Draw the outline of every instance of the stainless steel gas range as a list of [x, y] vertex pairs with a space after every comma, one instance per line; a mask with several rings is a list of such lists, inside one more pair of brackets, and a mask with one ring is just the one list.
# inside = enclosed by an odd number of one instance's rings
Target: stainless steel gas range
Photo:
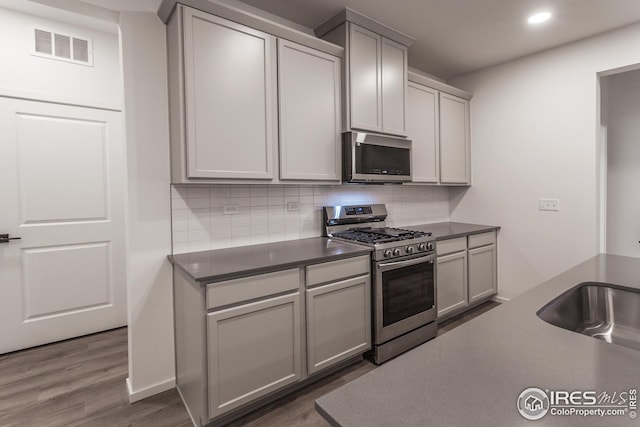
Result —
[[437, 331], [436, 310], [436, 266], [435, 239], [428, 233], [403, 229], [386, 227], [385, 221], [387, 213], [384, 203], [371, 205], [359, 205], [324, 207], [323, 216], [325, 235], [332, 238], [373, 247], [372, 257], [373, 315], [373, 346], [372, 355], [376, 364], [382, 363], [434, 337]]

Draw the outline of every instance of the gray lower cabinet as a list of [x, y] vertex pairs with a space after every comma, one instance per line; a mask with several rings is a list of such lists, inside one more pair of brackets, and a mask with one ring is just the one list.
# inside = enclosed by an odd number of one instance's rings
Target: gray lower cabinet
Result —
[[472, 303], [494, 294], [497, 292], [496, 265], [496, 245], [490, 245], [469, 250], [469, 302]]
[[370, 258], [369, 254], [206, 284], [196, 282], [182, 270], [174, 269], [174, 310], [176, 353], [176, 378], [177, 388], [195, 425], [224, 424], [286, 392], [288, 388], [300, 387], [310, 376], [318, 376], [340, 367], [340, 363], [363, 353], [371, 347], [371, 303]]
[[331, 283], [306, 290], [307, 318], [307, 339], [308, 373], [312, 374], [336, 363], [368, 350], [371, 345], [371, 313], [370, 276], [368, 274], [359, 277]]
[[489, 298], [497, 293], [497, 254], [496, 231], [491, 231], [472, 235], [438, 241], [436, 247], [438, 255], [437, 262], [437, 296], [438, 318], [441, 321], [460, 313]]
[[300, 293], [296, 293], [242, 305], [228, 309], [212, 312], [207, 314], [209, 416], [213, 418], [297, 381], [301, 378]]
[[467, 250], [437, 258], [437, 297], [438, 317], [440, 318], [467, 305], [467, 296], [468, 292], [467, 281]]

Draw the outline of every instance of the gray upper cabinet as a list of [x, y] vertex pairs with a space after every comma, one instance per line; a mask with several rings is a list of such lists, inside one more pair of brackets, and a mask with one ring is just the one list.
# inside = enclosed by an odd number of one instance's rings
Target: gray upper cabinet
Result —
[[382, 132], [385, 133], [403, 136], [407, 136], [407, 119], [406, 115], [407, 107], [407, 90], [408, 51], [407, 47], [383, 37], [382, 40], [381, 71], [382, 85]]
[[269, 179], [273, 178], [273, 145], [277, 135], [276, 108], [276, 48], [275, 37], [242, 25], [189, 8], [184, 8], [184, 58], [187, 158], [187, 178], [248, 178]]
[[341, 60], [337, 57], [286, 40], [278, 39], [278, 75], [280, 147], [280, 180], [328, 180], [339, 181], [341, 177], [340, 163], [341, 159], [340, 142], [341, 129], [340, 76]]
[[341, 59], [343, 48], [262, 18], [242, 14], [233, 8], [211, 3], [216, 15], [178, 4], [167, 25], [171, 137], [172, 183], [274, 183], [291, 181], [334, 184], [340, 180], [341, 143]]
[[440, 165], [439, 158], [439, 91], [409, 81], [408, 96], [409, 105], [408, 130], [409, 137], [412, 141], [412, 182], [429, 183], [439, 183], [439, 169]]
[[349, 25], [349, 46], [347, 50], [349, 57], [350, 109], [351, 128], [382, 132], [381, 83], [381, 47], [382, 37], [356, 25]]
[[411, 182], [448, 185], [471, 185], [471, 179], [469, 101], [471, 94], [410, 71], [408, 106], [408, 136], [412, 141], [412, 155], [413, 177]]
[[408, 46], [414, 41], [410, 37], [389, 28], [350, 9], [346, 9], [316, 28], [316, 35], [345, 48], [343, 71], [345, 89], [343, 93], [344, 103], [344, 125], [346, 130], [358, 130], [403, 136], [407, 136], [407, 112]]
[[470, 184], [470, 156], [469, 101], [446, 93], [440, 93], [440, 158], [441, 162], [440, 171], [440, 181], [444, 184]]

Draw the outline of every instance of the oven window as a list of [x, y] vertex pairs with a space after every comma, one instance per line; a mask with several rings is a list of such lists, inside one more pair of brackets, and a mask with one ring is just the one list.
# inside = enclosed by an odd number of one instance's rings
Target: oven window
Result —
[[434, 306], [434, 262], [425, 262], [419, 264], [390, 270], [382, 273], [383, 326], [385, 327], [430, 309]]
[[356, 172], [359, 174], [375, 174], [398, 175], [410, 175], [410, 159], [411, 153], [409, 149], [392, 147], [362, 143], [355, 148], [356, 163]]

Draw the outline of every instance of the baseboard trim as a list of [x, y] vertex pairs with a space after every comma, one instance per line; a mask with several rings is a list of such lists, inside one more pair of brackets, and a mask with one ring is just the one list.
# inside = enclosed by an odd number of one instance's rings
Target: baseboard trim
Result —
[[497, 295], [490, 299], [493, 301], [500, 303], [504, 303], [510, 301], [510, 299], [508, 298], [501, 297]]
[[131, 382], [129, 376], [126, 379], [127, 392], [128, 390], [129, 403], [133, 403], [144, 399], [159, 393], [175, 388], [175, 377], [162, 382], [147, 387], [140, 390], [134, 391], [132, 389]]

